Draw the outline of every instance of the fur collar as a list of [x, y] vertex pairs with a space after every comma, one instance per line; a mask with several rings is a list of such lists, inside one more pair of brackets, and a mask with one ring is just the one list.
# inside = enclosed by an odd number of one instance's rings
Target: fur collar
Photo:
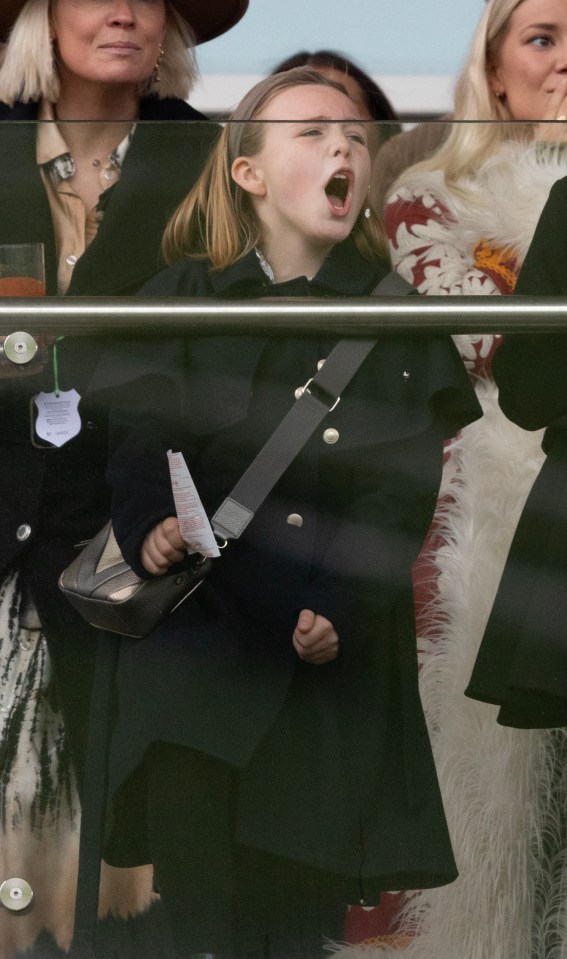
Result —
[[463, 194], [457, 193], [446, 185], [441, 171], [423, 171], [408, 175], [403, 186], [396, 191], [395, 198], [409, 201], [418, 194], [433, 211], [437, 203], [443, 204], [454, 223], [454, 229], [460, 240], [459, 245], [474, 248], [480, 238], [497, 247], [513, 247], [518, 255], [519, 263], [523, 262], [531, 241], [540, 215], [554, 182], [567, 175], [567, 150], [562, 146], [546, 149], [542, 143], [528, 145], [510, 142], [505, 144], [482, 165], [476, 176], [463, 178]]

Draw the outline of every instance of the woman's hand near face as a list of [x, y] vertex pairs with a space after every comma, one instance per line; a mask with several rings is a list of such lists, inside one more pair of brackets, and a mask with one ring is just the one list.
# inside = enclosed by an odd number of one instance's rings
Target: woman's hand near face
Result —
[[311, 664], [318, 665], [326, 663], [336, 659], [338, 652], [339, 638], [331, 622], [324, 617], [310, 610], [304, 609], [299, 615], [296, 627], [293, 634], [293, 645], [299, 657], [304, 661]]
[[177, 517], [171, 516], [162, 521], [147, 534], [143, 542], [141, 552], [141, 561], [146, 571], [153, 575], [158, 576], [164, 575], [170, 566], [182, 560], [186, 554], [187, 545], [181, 536]]
[[559, 81], [555, 90], [550, 97], [548, 106], [541, 121], [561, 121], [559, 122], [543, 122], [538, 125], [535, 136], [536, 140], [547, 142], [567, 142], [567, 76]]

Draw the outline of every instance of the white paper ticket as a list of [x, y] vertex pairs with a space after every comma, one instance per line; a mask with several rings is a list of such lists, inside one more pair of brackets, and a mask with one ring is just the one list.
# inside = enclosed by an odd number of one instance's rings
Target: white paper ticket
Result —
[[182, 454], [168, 450], [168, 457], [173, 495], [181, 534], [187, 545], [189, 553], [197, 552], [206, 557], [216, 557], [221, 555], [213, 531], [190, 473]]

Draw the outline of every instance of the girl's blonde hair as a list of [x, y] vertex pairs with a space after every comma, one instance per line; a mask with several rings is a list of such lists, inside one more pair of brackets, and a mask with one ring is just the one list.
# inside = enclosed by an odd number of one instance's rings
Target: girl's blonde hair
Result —
[[[56, 56], [50, 33], [50, 16], [56, 0], [27, 0], [12, 29], [9, 38], [0, 55], [0, 100], [11, 106], [17, 101], [29, 102], [44, 99], [57, 102], [60, 90]], [[161, 97], [175, 97], [187, 99], [198, 75], [194, 53], [195, 39], [190, 27], [169, 2], [165, 0], [166, 14], [166, 28], [163, 46], [164, 54], [159, 65], [160, 83], [152, 76], [141, 86], [140, 95], [155, 94]]]
[[[260, 225], [248, 193], [234, 182], [231, 173], [232, 163], [240, 156], [255, 156], [262, 149], [266, 125], [260, 118], [262, 111], [279, 93], [294, 87], [313, 84], [330, 87], [346, 94], [343, 87], [311, 68], [301, 67], [266, 77], [252, 88], [231, 115], [218, 140], [198, 181], [170, 220], [164, 236], [163, 249], [166, 260], [171, 263], [184, 258], [209, 259], [214, 269], [223, 270], [260, 244]], [[367, 204], [371, 215], [359, 214], [352, 235], [361, 254], [368, 259], [388, 257], [385, 235], [374, 210]]]
[[[498, 64], [501, 48], [509, 29], [511, 15], [524, 0], [489, 0], [474, 35], [467, 59], [456, 83], [455, 94], [454, 118], [456, 122], [448, 138], [432, 158], [412, 166], [410, 172], [442, 170], [447, 184], [458, 188], [458, 181], [470, 175], [474, 175], [479, 166], [506, 141], [513, 139], [530, 141], [534, 135], [533, 124], [507, 121], [513, 121], [505, 101], [497, 97], [490, 84], [490, 70]], [[409, 171], [405, 170], [397, 182], [403, 183]]]

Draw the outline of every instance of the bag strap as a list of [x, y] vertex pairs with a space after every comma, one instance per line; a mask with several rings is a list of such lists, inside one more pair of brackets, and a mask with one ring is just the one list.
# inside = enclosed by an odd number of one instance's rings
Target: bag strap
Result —
[[398, 272], [391, 271], [380, 281], [370, 295], [395, 295], [399, 296], [411, 294], [417, 292], [414, 286], [407, 281]]
[[[213, 530], [217, 536], [226, 540], [239, 538], [264, 500], [328, 413], [334, 409], [340, 401], [341, 394], [376, 344], [376, 338], [344, 338], [335, 346], [316, 375], [305, 384], [298, 399], [269, 438], [212, 518]], [[391, 272], [378, 283], [371, 295], [404, 295], [414, 291], [413, 287], [397, 273]]]

